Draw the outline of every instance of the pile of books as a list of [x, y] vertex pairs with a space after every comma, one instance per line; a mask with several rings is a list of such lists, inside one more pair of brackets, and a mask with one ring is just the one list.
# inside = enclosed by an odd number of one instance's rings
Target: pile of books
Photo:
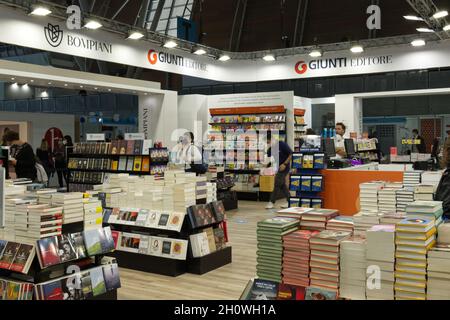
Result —
[[354, 224], [353, 217], [342, 216], [338, 216], [328, 221], [326, 226], [326, 230], [343, 231], [351, 232], [353, 235], [354, 228]]
[[295, 218], [299, 220], [301, 220], [302, 215], [313, 210], [312, 208], [295, 207], [291, 207], [291, 208], [284, 209], [277, 211], [276, 215], [279, 217], [284, 217]]
[[378, 212], [379, 208], [378, 203], [378, 193], [384, 186], [384, 182], [368, 182], [360, 184], [360, 210], [363, 212]]
[[201, 232], [190, 235], [190, 238], [189, 238], [192, 251], [193, 257], [201, 257], [222, 249], [226, 247], [223, 229], [219, 227], [213, 228], [214, 227], [209, 227], [201, 230]]
[[41, 205], [28, 206], [28, 224], [27, 237], [35, 240], [51, 236], [61, 235], [63, 219], [63, 207], [56, 207], [44, 204]]
[[22, 273], [27, 274], [30, 268], [32, 263], [35, 256], [35, 248], [34, 244], [21, 243], [10, 241], [0, 240], [0, 268], [13, 271]]
[[[16, 241], [16, 230], [15, 225], [16, 217], [15, 219], [16, 214], [20, 207], [26, 207], [24, 208], [28, 214], [28, 205], [37, 205], [37, 199], [32, 197], [28, 197], [22, 196], [23, 197], [8, 198], [8, 196], [5, 200], [5, 226], [3, 232], [3, 239], [11, 241]], [[28, 217], [26, 223], [28, 225]]]
[[354, 235], [357, 236], [365, 237], [366, 235], [367, 230], [368, 230], [372, 227], [379, 224], [380, 223], [380, 219], [383, 215], [381, 213], [375, 212], [361, 212], [353, 216], [354, 226]]
[[428, 252], [427, 277], [428, 275], [427, 284], [427, 300], [450, 300], [450, 251], [448, 245], [445, 245], [443, 249], [438, 246], [432, 249]]
[[391, 188], [387, 188], [387, 187], [380, 190], [379, 189], [378, 196], [378, 203], [379, 211], [384, 212], [396, 212], [397, 208], [396, 201], [396, 191], [399, 189]]
[[84, 214], [83, 207], [83, 193], [71, 192], [73, 193], [58, 193], [52, 194], [51, 199], [53, 205], [63, 207], [63, 224], [65, 224], [83, 221]]
[[102, 216], [103, 210], [101, 201], [94, 198], [89, 198], [84, 201], [83, 205], [84, 215], [83, 219], [84, 223], [84, 230], [95, 229], [102, 227], [103, 220]]
[[422, 173], [422, 178], [421, 182], [426, 185], [432, 185], [436, 190], [439, 183], [440, 182], [443, 172], [444, 171], [427, 171]]
[[407, 206], [406, 211], [407, 218], [424, 219], [428, 219], [434, 221], [436, 227], [438, 227], [442, 222], [443, 209], [442, 202], [438, 201], [416, 201], [411, 203]]
[[414, 187], [414, 199], [417, 201], [433, 201], [434, 199], [434, 193], [437, 187], [433, 185], [429, 185], [421, 184]]
[[351, 232], [325, 230], [317, 234], [312, 236], [310, 240], [311, 255], [310, 262], [310, 266], [311, 270], [310, 275], [310, 286], [315, 287], [322, 288], [338, 292], [339, 286], [339, 269], [340, 243], [351, 236]]
[[421, 182], [421, 178], [423, 171], [406, 171], [404, 172], [403, 185], [406, 187], [415, 187], [415, 186], [420, 184]]
[[316, 230], [321, 231], [326, 229], [327, 222], [332, 219], [338, 215], [338, 211], [330, 209], [314, 209], [314, 210], [303, 213], [300, 224], [301, 229], [306, 230]]
[[210, 202], [217, 201], [217, 184], [214, 182], [207, 182], [206, 187], [206, 202]]
[[427, 281], [426, 277], [427, 267], [427, 253], [429, 249], [433, 247], [436, 241], [436, 228], [433, 220], [410, 218], [406, 218], [396, 225], [396, 250], [395, 293], [396, 300], [426, 300], [426, 287]]
[[[366, 295], [368, 300], [394, 300], [394, 279], [395, 263], [395, 226], [389, 225], [376, 225], [369, 229], [366, 234], [367, 240], [366, 249], [367, 271], [367, 280]], [[381, 279], [377, 278], [379, 274]]]
[[189, 207], [196, 204], [196, 187], [195, 183], [186, 183], [182, 184], [176, 184], [173, 189], [173, 210], [178, 211], [185, 211]]
[[412, 187], [405, 187], [405, 188], [397, 190], [396, 194], [397, 202], [397, 211], [400, 212], [405, 212], [406, 210], [407, 205], [415, 200], [414, 195], [414, 188]]
[[304, 287], [309, 286], [310, 282], [309, 274], [310, 272], [310, 238], [319, 232], [318, 231], [298, 230], [283, 237], [283, 246], [284, 250], [283, 261], [283, 268], [282, 272], [283, 276], [283, 283]]
[[359, 238], [355, 238], [342, 241], [340, 245], [340, 282], [339, 297], [352, 300], [366, 300], [366, 272], [367, 268], [366, 255], [366, 240]]
[[287, 218], [275, 217], [258, 222], [257, 227], [257, 276], [262, 279], [271, 280], [280, 283], [282, 280], [282, 268], [283, 246], [283, 237], [290, 233], [295, 231], [298, 229], [299, 221], [293, 218]]
[[385, 225], [395, 225], [402, 220], [406, 218], [406, 213], [404, 212], [386, 212], [388, 213], [384, 213], [383, 216], [380, 217], [380, 224]]
[[13, 280], [4, 278], [0, 278], [0, 288], [3, 288], [0, 292], [0, 300], [18, 301], [29, 300], [33, 300], [34, 285], [30, 283]]

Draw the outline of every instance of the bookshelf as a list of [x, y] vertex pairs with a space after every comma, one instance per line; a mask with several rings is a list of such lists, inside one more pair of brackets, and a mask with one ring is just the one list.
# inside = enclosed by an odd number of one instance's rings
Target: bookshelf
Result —
[[304, 117], [306, 113], [306, 109], [294, 108], [294, 152], [300, 152], [300, 145], [301, 141], [306, 133], [306, 129], [308, 125], [308, 124], [305, 123], [305, 119]]
[[[175, 277], [187, 272], [202, 274], [220, 267], [231, 262], [231, 247], [225, 245], [225, 233], [222, 226], [224, 222], [224, 207], [221, 201], [208, 204], [198, 204], [188, 208], [187, 213], [150, 210], [106, 208], [104, 212], [104, 224], [112, 228], [118, 243], [115, 251], [110, 255], [118, 260], [122, 267], [152, 273]], [[199, 253], [198, 248], [193, 248], [193, 238], [201, 238], [204, 250]], [[206, 229], [213, 236], [203, 234]], [[223, 248], [217, 244], [224, 244]]]
[[356, 152], [358, 153], [361, 158], [366, 159], [372, 162], [380, 162], [379, 155], [379, 151], [376, 139], [359, 139], [355, 141]]
[[214, 108], [210, 109], [210, 113], [211, 119], [209, 123], [210, 129], [208, 133], [208, 142], [205, 148], [207, 155], [209, 165], [224, 165], [227, 173], [233, 177], [235, 184], [234, 189], [237, 193], [238, 199], [243, 200], [253, 200], [257, 201], [259, 198], [259, 181], [260, 163], [264, 161], [268, 147], [274, 139], [279, 140], [286, 141], [286, 109], [282, 106], [271, 106], [267, 107], [247, 107], [225, 108]]
[[73, 153], [68, 155], [68, 164], [69, 178], [68, 191], [83, 191], [92, 190], [93, 185], [100, 184], [104, 182], [106, 174], [111, 173], [126, 173], [134, 175], [162, 175], [167, 168], [169, 160], [169, 152], [167, 148], [149, 148], [146, 144], [146, 140], [118, 140], [110, 143], [104, 142], [90, 142], [74, 144]]

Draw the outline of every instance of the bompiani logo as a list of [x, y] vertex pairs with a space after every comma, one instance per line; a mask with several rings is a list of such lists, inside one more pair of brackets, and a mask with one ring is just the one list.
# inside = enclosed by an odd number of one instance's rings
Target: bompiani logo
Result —
[[44, 29], [45, 36], [47, 41], [50, 45], [54, 47], [58, 47], [61, 43], [63, 39], [63, 30], [61, 30], [59, 25], [53, 25], [49, 23]]

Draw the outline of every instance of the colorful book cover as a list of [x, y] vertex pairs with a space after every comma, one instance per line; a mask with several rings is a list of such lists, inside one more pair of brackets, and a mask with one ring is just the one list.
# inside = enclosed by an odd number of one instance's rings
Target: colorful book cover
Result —
[[98, 296], [103, 294], [106, 293], [106, 287], [104, 278], [103, 273], [103, 267], [99, 267], [91, 269], [90, 270], [90, 275], [91, 279], [93, 296]]
[[141, 155], [143, 151], [143, 140], [135, 140], [134, 145], [134, 150], [133, 154], [136, 155]]
[[250, 300], [276, 300], [278, 295], [279, 283], [274, 281], [258, 279], [255, 279], [250, 293]]
[[58, 254], [60, 258], [61, 262], [71, 261], [74, 260], [78, 259], [77, 253], [70, 238], [70, 235], [66, 234], [57, 237], [58, 249]]
[[133, 171], [138, 172], [140, 172], [142, 169], [142, 157], [140, 156], [136, 156], [134, 159], [134, 164]]
[[127, 171], [133, 171], [134, 159], [134, 157], [128, 157], [127, 161], [126, 170]]
[[118, 171], [126, 171], [127, 160], [126, 156], [122, 156], [119, 158]]
[[321, 192], [322, 190], [322, 185], [323, 177], [319, 176], [313, 176], [312, 178], [312, 182], [311, 191], [316, 192]]
[[102, 230], [101, 245], [103, 253], [107, 253], [113, 251], [115, 248], [115, 243], [114, 238], [112, 234], [111, 228], [109, 226], [99, 230]]
[[218, 250], [222, 249], [227, 246], [226, 245], [224, 230], [223, 229], [219, 227], [214, 229], [214, 237], [216, 245], [216, 249]]
[[215, 215], [216, 221], [223, 221], [225, 217], [225, 209], [222, 201], [216, 201], [212, 202], [212, 207], [214, 215]]
[[166, 227], [168, 223], [170, 215], [166, 213], [162, 213], [164, 214], [161, 214], [159, 219], [158, 226], [161, 227]]
[[290, 179], [290, 190], [293, 191], [299, 191], [300, 189], [300, 185], [301, 177], [299, 176], [291, 176]]
[[172, 242], [172, 241], [167, 240], [163, 240], [162, 245], [162, 254], [165, 255], [169, 255], [171, 254]]
[[118, 265], [114, 263], [115, 264], [107, 264], [103, 266], [103, 274], [104, 276], [106, 289], [109, 291], [120, 288], [121, 286], [119, 271]]
[[6, 284], [6, 300], [13, 301], [19, 300], [21, 285], [18, 283], [10, 281], [9, 280]]
[[127, 143], [126, 154], [129, 155], [133, 155], [134, 153], [134, 145], [135, 141], [133, 140], [127, 140], [126, 143]]
[[162, 238], [155, 237], [151, 237], [150, 255], [159, 256], [161, 256], [162, 252], [163, 240]]
[[86, 247], [84, 242], [83, 233], [81, 232], [77, 232], [79, 233], [75, 233], [69, 234], [70, 240], [71, 243], [75, 251], [78, 260], [79, 259], [86, 258], [87, 256]]
[[150, 170], [150, 158], [148, 157], [143, 157], [142, 164], [142, 172], [149, 172]]
[[111, 165], [111, 170], [113, 171], [117, 171], [119, 166], [119, 161], [117, 160], [112, 160]]
[[306, 208], [311, 208], [311, 199], [309, 198], [302, 198], [300, 201], [300, 206]]
[[19, 243], [12, 242], [8, 242], [4, 250], [3, 256], [0, 260], [0, 268], [5, 269], [10, 269], [14, 260], [15, 257], [20, 247]]
[[34, 258], [35, 249], [33, 245], [23, 244], [21, 244], [12, 264], [10, 269], [14, 271], [20, 272], [27, 273], [30, 264], [29, 260]]
[[94, 256], [102, 253], [102, 251], [101, 238], [105, 236], [104, 235], [103, 229], [90, 229], [92, 230], [88, 230], [84, 231], [83, 236], [87, 251], [88, 255], [90, 256]]
[[293, 154], [292, 159], [293, 168], [300, 169], [302, 168], [303, 160], [303, 155], [301, 154]]
[[304, 192], [308, 192], [311, 191], [311, 176], [301, 176], [301, 185], [300, 190]]
[[81, 300], [84, 298], [81, 286], [81, 278], [80, 274], [76, 274], [74, 275], [64, 279], [63, 278], [61, 282], [63, 295], [63, 300]]
[[43, 300], [63, 300], [64, 295], [63, 294], [61, 280], [59, 279], [52, 282], [47, 282], [49, 283], [42, 284], [43, 298]]
[[277, 296], [277, 300], [305, 300], [305, 291], [306, 291], [305, 287], [301, 287], [284, 283], [279, 285], [278, 295]]
[[119, 154], [121, 155], [125, 155], [127, 150], [127, 141], [123, 140], [119, 140]]
[[55, 235], [54, 237], [50, 237], [41, 239], [37, 241], [39, 254], [40, 258], [41, 266], [43, 268], [61, 263], [60, 257], [58, 253], [58, 249], [57, 238]]
[[81, 287], [82, 293], [85, 299], [93, 296], [92, 288], [92, 284], [89, 269], [88, 271], [82, 272], [80, 277]]
[[336, 291], [333, 291], [320, 288], [313, 287], [309, 287], [306, 289], [305, 300], [335, 300], [337, 299], [337, 295]]
[[314, 169], [324, 169], [324, 163], [325, 155], [323, 154], [315, 154], [314, 157]]
[[113, 140], [115, 141], [112, 141], [110, 149], [110, 153], [114, 155], [117, 154], [119, 154], [119, 141], [117, 140]]

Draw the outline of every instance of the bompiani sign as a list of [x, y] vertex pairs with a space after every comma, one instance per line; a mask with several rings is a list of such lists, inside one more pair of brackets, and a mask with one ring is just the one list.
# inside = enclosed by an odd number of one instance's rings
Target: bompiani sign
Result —
[[74, 35], [66, 34], [64, 32], [59, 25], [54, 25], [50, 23], [44, 28], [44, 34], [47, 41], [52, 47], [56, 47], [60, 46], [63, 41], [63, 39], [68, 47], [73, 47], [80, 48], [88, 50], [111, 54], [113, 49], [113, 45], [112, 44], [95, 40], [84, 37]]

